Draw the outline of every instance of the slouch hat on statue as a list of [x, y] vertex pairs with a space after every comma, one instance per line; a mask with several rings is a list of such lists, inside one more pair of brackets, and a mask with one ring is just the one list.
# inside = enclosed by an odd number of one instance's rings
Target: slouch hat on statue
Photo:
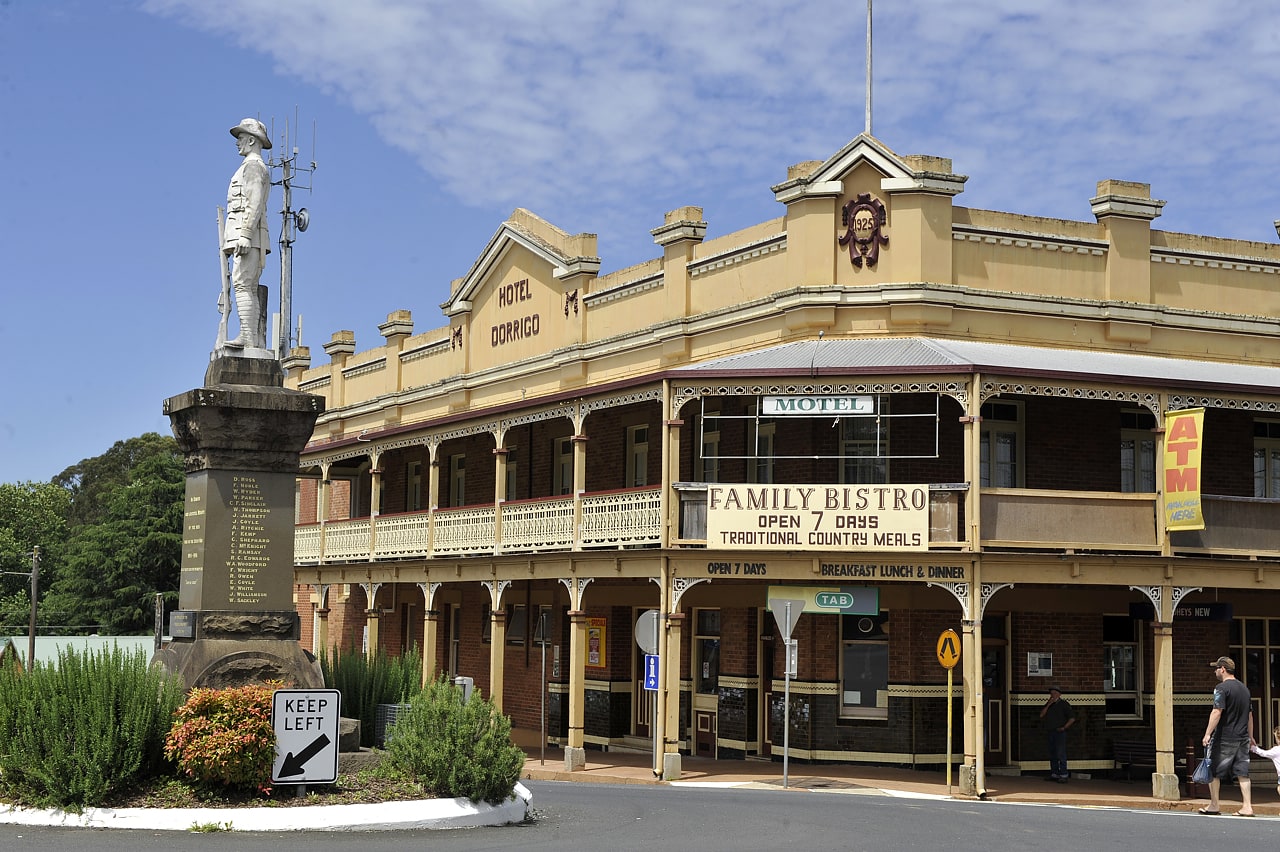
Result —
[[252, 136], [261, 142], [263, 149], [270, 149], [272, 145], [268, 135], [264, 124], [258, 120], [253, 118], [245, 118], [237, 125], [231, 128], [229, 132], [233, 137], [237, 137], [241, 134], [247, 134]]

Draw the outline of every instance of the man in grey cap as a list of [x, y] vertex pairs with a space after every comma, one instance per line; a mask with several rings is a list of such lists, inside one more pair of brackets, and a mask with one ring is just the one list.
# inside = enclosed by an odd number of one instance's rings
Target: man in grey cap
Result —
[[1235, 677], [1236, 665], [1231, 657], [1221, 656], [1209, 664], [1214, 670], [1218, 683], [1213, 694], [1213, 706], [1202, 741], [1211, 756], [1213, 772], [1209, 785], [1211, 804], [1198, 810], [1200, 814], [1219, 815], [1219, 792], [1222, 779], [1234, 775], [1240, 788], [1242, 804], [1236, 816], [1254, 817], [1251, 801], [1251, 784], [1249, 776], [1250, 746], [1254, 744], [1251, 695], [1249, 689]]
[[1060, 686], [1052, 686], [1049, 691], [1049, 697], [1039, 713], [1040, 717], [1047, 730], [1050, 771], [1050, 779], [1065, 784], [1069, 777], [1066, 748], [1067, 731], [1075, 724], [1076, 719], [1075, 714], [1069, 703], [1062, 698]]
[[256, 119], [246, 118], [229, 130], [236, 139], [239, 155], [245, 159], [233, 176], [228, 189], [227, 212], [222, 245], [223, 254], [232, 259], [231, 281], [239, 320], [239, 334], [235, 339], [226, 341], [225, 346], [232, 348], [265, 348], [265, 305], [259, 296], [259, 281], [269, 249], [269, 237], [266, 215], [266, 207], [270, 186], [270, 173], [261, 156], [262, 149], [271, 149], [271, 142], [264, 125]]

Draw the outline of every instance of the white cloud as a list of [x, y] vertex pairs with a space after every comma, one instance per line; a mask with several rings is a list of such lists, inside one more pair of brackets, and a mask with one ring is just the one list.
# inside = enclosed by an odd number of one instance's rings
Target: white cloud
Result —
[[[864, 5], [860, 4], [652, 1], [641, 4], [569, 1], [445, 3], [275, 0], [268, 6], [246, 0], [150, 0], [145, 8], [218, 33], [272, 57], [281, 70], [330, 91], [370, 118], [386, 141], [411, 153], [427, 172], [461, 200], [499, 210], [523, 205], [551, 215], [571, 211], [593, 228], [615, 222], [637, 193], [679, 204], [744, 197], [763, 198], [795, 160], [826, 157], [863, 128]], [[1108, 176], [1152, 181], [1156, 194], [1185, 191], [1188, 185], [1225, 177], [1228, 196], [1254, 183], [1240, 172], [1280, 137], [1280, 123], [1268, 107], [1277, 83], [1277, 20], [1253, 4], [1153, 0], [1062, 2], [1023, 0], [883, 2], [876, 12], [875, 133], [896, 149], [950, 156], [973, 180], [958, 202], [1084, 218], [1094, 181]], [[1190, 197], [1181, 202], [1226, 223], [1238, 214], [1236, 201]]]

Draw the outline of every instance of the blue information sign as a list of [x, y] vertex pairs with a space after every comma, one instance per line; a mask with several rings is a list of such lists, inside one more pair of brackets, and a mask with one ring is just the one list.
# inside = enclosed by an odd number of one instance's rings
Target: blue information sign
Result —
[[645, 654], [645, 667], [644, 690], [655, 691], [659, 689], [659, 656], [655, 654]]

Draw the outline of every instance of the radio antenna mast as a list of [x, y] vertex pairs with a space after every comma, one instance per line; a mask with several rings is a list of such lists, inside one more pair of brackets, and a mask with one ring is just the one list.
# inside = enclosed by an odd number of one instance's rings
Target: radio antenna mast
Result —
[[[274, 154], [269, 163], [272, 170], [280, 168], [281, 178], [271, 184], [281, 186], [283, 195], [282, 222], [279, 242], [281, 257], [279, 312], [275, 326], [273, 346], [279, 360], [283, 362], [294, 344], [300, 345], [300, 341], [291, 339], [292, 313], [292, 247], [296, 233], [306, 232], [309, 222], [309, 213], [305, 207], [295, 211], [292, 206], [292, 192], [294, 188], [311, 192], [310, 179], [317, 167], [315, 159], [315, 125], [313, 121], [312, 157], [309, 166], [297, 165], [298, 150], [296, 139], [291, 137], [289, 123], [286, 119], [284, 138], [278, 159]], [[297, 183], [297, 174], [306, 175], [308, 183], [304, 186]], [[295, 109], [293, 135], [297, 134], [297, 110]]]

